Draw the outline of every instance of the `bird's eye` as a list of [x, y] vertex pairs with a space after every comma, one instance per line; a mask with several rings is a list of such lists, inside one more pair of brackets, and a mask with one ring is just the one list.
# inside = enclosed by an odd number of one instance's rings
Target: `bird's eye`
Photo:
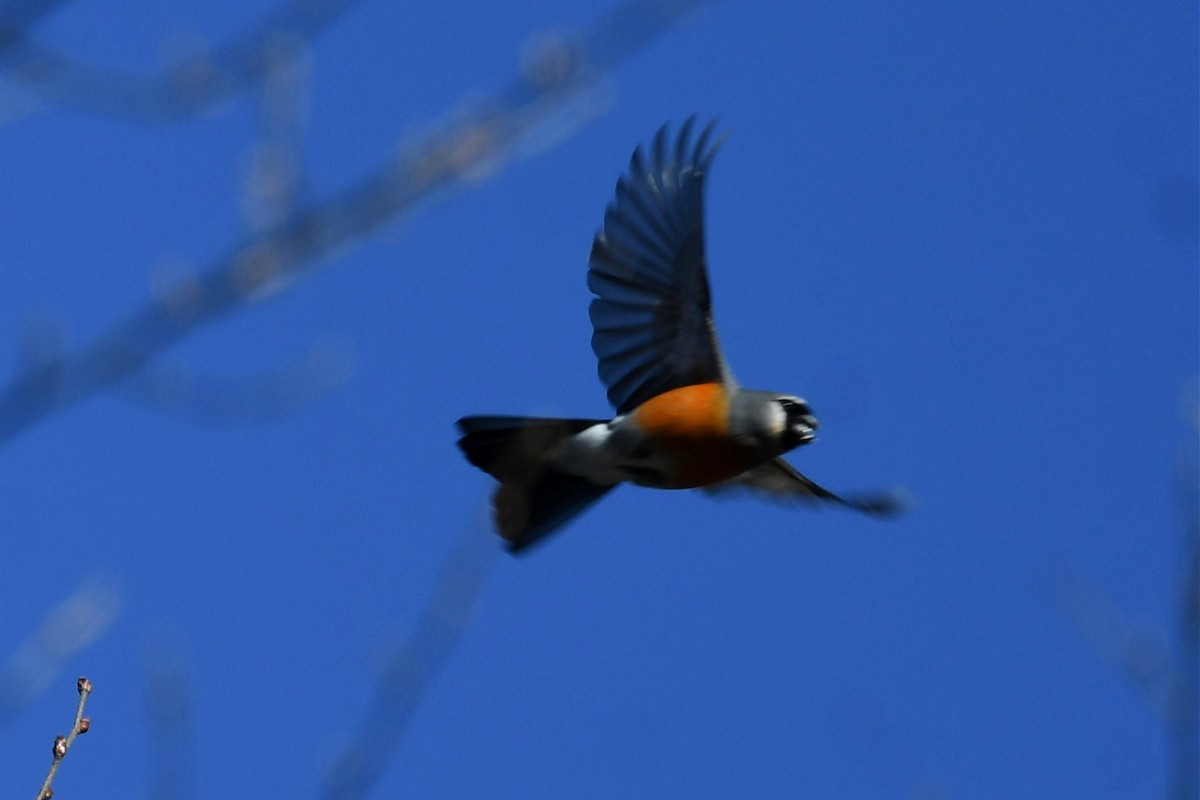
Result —
[[794, 399], [781, 398], [779, 402], [787, 416], [789, 422], [805, 416], [811, 415], [811, 409], [807, 404], [802, 401]]
[[799, 398], [779, 398], [778, 403], [785, 416], [786, 423], [780, 441], [785, 448], [790, 449], [813, 440], [817, 422], [808, 404]]

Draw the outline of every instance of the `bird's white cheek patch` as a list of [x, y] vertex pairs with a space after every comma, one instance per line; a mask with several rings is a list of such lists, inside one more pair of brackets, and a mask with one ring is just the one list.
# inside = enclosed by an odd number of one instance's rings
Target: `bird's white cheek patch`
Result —
[[769, 425], [768, 429], [773, 437], [777, 437], [782, 436], [787, 427], [787, 414], [782, 405], [776, 402], [772, 402], [769, 407], [770, 411]]

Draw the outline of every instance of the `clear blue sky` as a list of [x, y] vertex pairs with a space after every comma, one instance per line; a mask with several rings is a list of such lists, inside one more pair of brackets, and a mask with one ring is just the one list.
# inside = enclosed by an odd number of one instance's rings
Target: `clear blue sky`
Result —
[[[708, 242], [715, 316], [727, 358], [743, 383], [804, 395], [822, 422], [819, 439], [792, 462], [834, 491], [906, 486], [920, 505], [900, 521], [622, 487], [527, 559], [495, 558], [457, 649], [420, 701], [377, 797], [643, 797], [1120, 798], [1165, 796], [1168, 746], [1161, 717], [1103, 651], [1114, 643], [1063, 611], [1062, 595], [1086, 580], [1082, 618], [1138, 620], [1172, 638], [1182, 523], [1174, 471], [1190, 440], [1184, 400], [1198, 373], [1197, 4], [1165, 2], [716, 3], [622, 63], [589, 99], [607, 112], [323, 260], [324, 270], [199, 332], [163, 354], [162, 369], [222, 379], [250, 378], [300, 360], [316, 341], [354, 351], [352, 376], [332, 394], [263, 425], [200, 425], [108, 392], [55, 415], [5, 444], [1, 455], [0, 664], [91, 574], [120, 591], [120, 616], [0, 729], [0, 785], [5, 795], [33, 794], [73, 709], [75, 675], [93, 679], [93, 730], [68, 757], [56, 786], [59, 797], [139, 797], [156, 769], [145, 687], [166, 641], [187, 661], [195, 796], [315, 797], [326, 770], [368, 709], [382, 660], [411, 633], [448, 558], [479, 518], [490, 484], [455, 448], [453, 420], [466, 413], [609, 414], [589, 343], [585, 256], [629, 153], [665, 122], [718, 114], [728, 135], [707, 187]], [[13, 354], [31, 319], [52, 321], [77, 348], [140, 309], [163, 274], [215, 261], [246, 233], [242, 196], [260, 116], [251, 90], [181, 123], [149, 125], [65, 107], [4, 78], [0, 63], [1, 343]], [[319, 202], [364, 176], [410, 135], [508, 82], [531, 35], [588, 24], [611, 3], [383, 3], [358, 5], [313, 44], [303, 152], [305, 201]], [[251, 28], [270, 2], [67, 3], [32, 29], [35, 41], [95, 64], [147, 73], [180, 41], [222, 42]]]

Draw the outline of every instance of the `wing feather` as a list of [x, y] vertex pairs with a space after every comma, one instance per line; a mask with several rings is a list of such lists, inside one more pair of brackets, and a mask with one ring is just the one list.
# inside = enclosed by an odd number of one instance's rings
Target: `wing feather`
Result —
[[627, 172], [617, 182], [615, 200], [606, 210], [603, 227], [594, 240], [589, 262], [588, 286], [595, 295], [589, 311], [594, 330], [592, 344], [599, 361], [598, 372], [608, 388], [608, 398], [620, 414], [628, 412], [657, 393], [682, 386], [715, 381], [735, 384], [718, 347], [712, 317], [703, 233], [703, 184], [719, 143], [711, 144], [716, 121], [708, 123], [693, 142], [694, 117], [688, 119], [672, 142], [666, 125], [659, 129], [646, 152], [641, 146], [634, 150]]
[[841, 496], [819, 485], [805, 476], [782, 458], [777, 458], [745, 472], [733, 479], [704, 489], [708, 493], [718, 495], [734, 490], [748, 490], [773, 499], [785, 502], [824, 502], [839, 505], [876, 516], [895, 516], [911, 507], [911, 501], [903, 490]]

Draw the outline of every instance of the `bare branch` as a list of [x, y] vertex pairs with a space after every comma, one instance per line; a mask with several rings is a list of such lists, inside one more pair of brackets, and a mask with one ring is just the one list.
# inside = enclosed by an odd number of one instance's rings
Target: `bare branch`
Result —
[[309, 95], [311, 66], [307, 43], [303, 40], [285, 41], [281, 39], [276, 43], [260, 88], [260, 137], [254, 148], [244, 190], [242, 213], [248, 230], [258, 233], [283, 225], [295, 211], [303, 185], [303, 145]]
[[1172, 743], [1172, 797], [1178, 800], [1189, 800], [1200, 795], [1200, 698], [1198, 695], [1200, 650], [1200, 617], [1196, 609], [1200, 602], [1200, 524], [1192, 523], [1188, 534], [1190, 541], [1190, 558], [1182, 576], [1180, 596], [1179, 637], [1176, 650], [1180, 663], [1170, 690], [1170, 714], [1168, 727]]
[[[213, 377], [198, 375], [158, 362], [148, 364], [116, 388], [117, 393], [128, 401], [150, 409], [175, 415], [203, 425], [257, 424], [274, 420], [321, 401], [345, 384], [354, 373], [355, 353], [351, 343], [327, 335], [314, 342], [303, 356], [264, 373], [243, 377]], [[66, 354], [66, 334], [60, 319], [52, 317], [30, 319], [23, 332], [18, 350], [18, 361], [27, 371], [49, 365]], [[176, 285], [185, 285], [188, 277], [173, 278]]]
[[1169, 689], [1179, 678], [1173, 674], [1175, 668], [1170, 658], [1162, 627], [1150, 621], [1135, 621], [1126, 614], [1093, 582], [1078, 574], [1062, 590], [1060, 601], [1063, 612], [1074, 624], [1079, 633], [1098, 654], [1121, 669], [1128, 681], [1142, 693], [1149, 705], [1167, 721], [1170, 713]]
[[316, 343], [304, 357], [266, 373], [238, 379], [199, 376], [156, 362], [145, 366], [117, 389], [121, 396], [144, 407], [177, 415], [199, 424], [210, 425], [256, 424], [280, 418], [324, 399], [346, 383], [353, 373], [353, 354], [348, 346], [333, 340], [323, 340]]
[[[7, 76], [23, 83], [47, 99], [97, 113], [145, 122], [173, 122], [191, 117], [219, 103], [244, 86], [258, 82], [271, 67], [276, 46], [280, 41], [313, 40], [361, 0], [292, 0], [267, 15], [243, 37], [211, 52], [194, 54], [159, 75], [141, 77], [76, 61], [26, 40], [16, 25], [0, 64]], [[42, 0], [13, 1], [12, 5], [37, 7], [55, 4]], [[4, 29], [0, 29], [0, 50], [5, 46]]]
[[151, 768], [150, 789], [147, 796], [151, 800], [186, 800], [194, 795], [194, 734], [192, 702], [187, 660], [183, 646], [177, 641], [161, 640], [149, 650], [146, 696], [146, 708], [151, 745]]
[[387, 660], [368, 710], [356, 733], [334, 762], [320, 795], [325, 800], [361, 800], [370, 794], [392, 759], [415, 712], [449, 659], [461, 638], [472, 615], [486, 579], [499, 553], [484, 521], [467, 529], [440, 572], [431, 598], [410, 639], [395, 650]]
[[1176, 634], [1174, 658], [1177, 665], [1168, 695], [1168, 732], [1171, 744], [1171, 797], [1177, 800], [1191, 800], [1200, 795], [1200, 453], [1200, 420], [1197, 385], [1195, 381], [1184, 394], [1183, 409], [1190, 429], [1188, 442], [1180, 456], [1176, 472], [1176, 490], [1182, 515], [1182, 536], [1180, 540]]
[[320, 262], [434, 195], [478, 181], [482, 170], [492, 170], [572, 100], [577, 100], [601, 74], [672, 25], [703, 0], [654, 0], [625, 3], [575, 39], [559, 39], [503, 90], [453, 117], [438, 132], [411, 144], [359, 184], [324, 203], [304, 209], [285, 224], [236, 246], [183, 290], [150, 302], [81, 351], [26, 370], [0, 393], [0, 445], [49, 416], [133, 375], [166, 349], [198, 329], [282, 288], [320, 266]]
[[0, 52], [12, 43], [20, 41], [36, 22], [62, 4], [65, 0], [9, 0], [0, 4]]
[[53, 746], [53, 760], [46, 777], [37, 795], [35, 800], [48, 800], [53, 796], [52, 783], [63, 760], [69, 751], [78, 735], [85, 733], [90, 729], [90, 720], [83, 716], [85, 705], [93, 687], [90, 681], [85, 677], [80, 677], [77, 682], [77, 688], [79, 695], [79, 699], [72, 729], [66, 737], [57, 736]]
[[1189, 440], [1178, 461], [1175, 474], [1175, 491], [1181, 502], [1183, 535], [1180, 542], [1177, 612], [1174, 648], [1169, 643], [1166, 627], [1149, 622], [1134, 622], [1092, 582], [1078, 576], [1060, 597], [1064, 611], [1091, 646], [1107, 659], [1119, 665], [1129, 681], [1140, 691], [1162, 718], [1170, 746], [1169, 796], [1177, 800], [1191, 800], [1200, 794], [1200, 459], [1196, 450], [1200, 440], [1200, 417], [1197, 413], [1195, 385], [1185, 393], [1182, 408], [1190, 429]]

